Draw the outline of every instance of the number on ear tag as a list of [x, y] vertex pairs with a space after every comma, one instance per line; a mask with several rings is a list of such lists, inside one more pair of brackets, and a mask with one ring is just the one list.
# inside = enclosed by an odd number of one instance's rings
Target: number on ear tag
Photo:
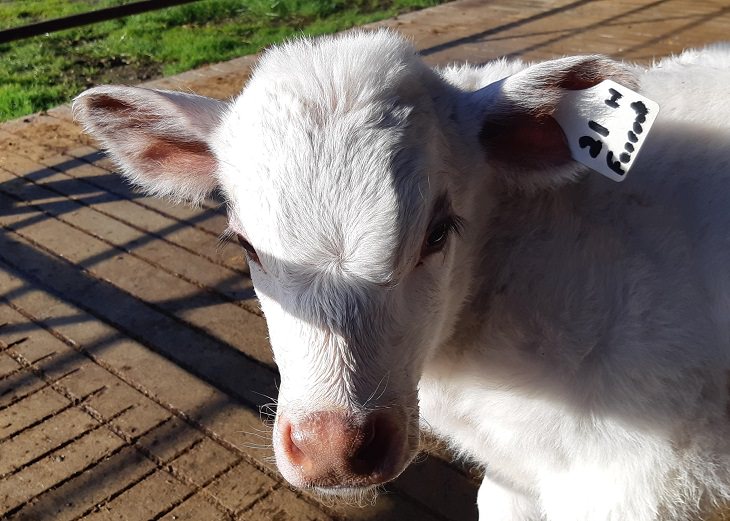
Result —
[[611, 80], [606, 80], [590, 88], [566, 92], [553, 115], [562, 128], [567, 138], [572, 157], [581, 163], [615, 181], [624, 181], [647, 137], [659, 111], [659, 104]]

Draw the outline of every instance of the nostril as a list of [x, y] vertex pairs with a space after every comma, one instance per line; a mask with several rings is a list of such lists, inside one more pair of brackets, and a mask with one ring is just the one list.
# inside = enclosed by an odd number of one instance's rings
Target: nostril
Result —
[[354, 470], [359, 474], [371, 474], [375, 472], [382, 471], [387, 466], [390, 453], [395, 441], [395, 430], [386, 417], [379, 415], [370, 418], [363, 429], [362, 441], [352, 457]]
[[295, 465], [301, 465], [306, 457], [297, 442], [302, 443], [303, 439], [302, 433], [294, 428], [291, 422], [287, 420], [282, 420], [280, 423], [280, 434], [282, 441], [284, 451], [291, 462]]

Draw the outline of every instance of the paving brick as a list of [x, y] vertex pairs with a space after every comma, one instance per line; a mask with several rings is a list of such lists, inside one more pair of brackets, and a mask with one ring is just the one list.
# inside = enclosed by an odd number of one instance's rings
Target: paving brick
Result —
[[28, 462], [42, 455], [55, 449], [64, 443], [99, 425], [93, 418], [76, 407], [72, 407], [52, 417], [46, 421], [29, 429], [17, 436], [0, 444], [0, 476], [4, 475], [23, 466]]
[[[59, 341], [36, 325], [31, 323], [24, 331], [22, 336], [26, 338], [23, 342], [15, 344], [12, 348], [12, 352], [22, 356], [24, 360], [32, 364], [47, 363], [55, 357], [59, 350]], [[27, 320], [21, 315], [17, 314], [18, 322]], [[4, 341], [2, 328], [0, 329], [0, 340]], [[12, 328], [8, 328], [11, 335], [12, 337]]]
[[[28, 333], [28, 339], [20, 344], [13, 346], [10, 351], [20, 354], [27, 358], [34, 356], [54, 354], [54, 357], [46, 357], [34, 364], [35, 368], [43, 372], [44, 376], [67, 393], [78, 398], [98, 390], [85, 403], [104, 418], [109, 419], [126, 409], [130, 409], [121, 416], [113, 419], [112, 424], [119, 428], [129, 436], [134, 437], [170, 417], [169, 412], [113, 374], [35, 324]], [[24, 317], [15, 311], [8, 308], [4, 316], [17, 322]], [[121, 339], [112, 341], [120, 344], [119, 349], [124, 351], [126, 347], [125, 341]], [[23, 376], [32, 376], [40, 383], [40, 379], [25, 371]], [[85, 332], [95, 328], [87, 326], [83, 327]], [[44, 346], [42, 351], [33, 346]], [[87, 320], [75, 324], [88, 324]], [[4, 331], [0, 329], [0, 340]], [[108, 334], [110, 330], [101, 327]], [[44, 300], [41, 305], [50, 301]]]
[[[0, 354], [0, 379], [4, 379], [9, 375], [17, 371], [22, 369], [22, 366], [16, 362], [13, 358], [4, 353]], [[2, 380], [0, 380], [0, 387], [2, 384]]]
[[[44, 376], [53, 379], [56, 384], [72, 396], [78, 397], [86, 395], [97, 389], [105, 389], [111, 385], [119, 384], [117, 379], [111, 374], [82, 355], [70, 349], [66, 349], [62, 355], [57, 356], [57, 360], [64, 360], [53, 365], [54, 360], [44, 360], [45, 364], [37, 364], [44, 372]], [[62, 378], [60, 376], [73, 367], [73, 372]], [[114, 411], [113, 414], [119, 411]]]
[[70, 444], [52, 453], [35, 463], [0, 481], [0, 504], [5, 511], [13, 509], [86, 467], [98, 461], [116, 449], [122, 446], [124, 441], [103, 427], [92, 431]]
[[133, 388], [121, 381], [116, 381], [107, 385], [104, 390], [90, 398], [87, 402], [90, 408], [100, 414], [103, 418], [108, 419], [122, 411], [126, 412], [111, 420], [111, 424], [127, 436], [131, 438], [135, 438], [159, 425], [171, 416], [170, 412], [149, 399]]
[[248, 521], [330, 521], [334, 519], [304, 500], [298, 497], [287, 488], [281, 487], [267, 495], [250, 509], [243, 512], [238, 515], [238, 519]]
[[64, 408], [69, 406], [70, 402], [65, 398], [49, 387], [45, 387], [39, 391], [19, 401], [0, 411], [0, 440], [12, 435], [49, 415], [59, 411]]
[[0, 410], [47, 385], [45, 382], [37, 377], [29, 369], [24, 369], [0, 380]]
[[235, 513], [249, 508], [255, 501], [272, 492], [277, 485], [277, 481], [246, 462], [242, 462], [217, 479], [207, 487], [206, 491], [227, 508]]
[[214, 506], [199, 494], [196, 494], [164, 516], [159, 519], [162, 521], [222, 521], [231, 519], [227, 514], [220, 511]]
[[169, 464], [175, 470], [177, 474], [185, 477], [201, 487], [239, 460], [240, 456], [223, 447], [219, 444], [209, 438], [204, 438], [201, 442], [197, 444], [188, 451], [178, 457]]
[[176, 458], [195, 444], [201, 441], [205, 434], [182, 421], [174, 416], [167, 421], [138, 440], [136, 444], [145, 451], [165, 464]]
[[180, 482], [164, 470], [158, 470], [141, 482], [101, 507], [99, 511], [89, 515], [84, 519], [96, 521], [100, 519], [131, 520], [140, 520], [151, 519], [166, 510], [174, 507], [177, 502], [181, 502], [185, 497], [193, 492], [192, 488]]
[[110, 424], [116, 429], [131, 439], [134, 439], [163, 423], [165, 421], [172, 417], [169, 411], [154, 402], [150, 400], [140, 400], [123, 414], [118, 417], [111, 420]]
[[42, 520], [67, 521], [75, 518], [127, 487], [132, 485], [155, 469], [155, 465], [138, 451], [131, 447], [126, 447], [117, 453], [51, 491], [44, 494], [35, 501], [22, 508], [12, 519], [20, 521], [38, 521]]

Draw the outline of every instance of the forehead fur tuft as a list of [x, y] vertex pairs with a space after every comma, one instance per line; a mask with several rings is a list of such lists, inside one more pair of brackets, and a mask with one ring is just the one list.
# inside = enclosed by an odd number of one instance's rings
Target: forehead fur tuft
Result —
[[397, 263], [406, 258], [398, 255], [399, 246], [422, 233], [424, 196], [428, 195], [427, 173], [433, 168], [429, 150], [423, 151], [424, 143], [430, 142], [435, 119], [432, 90], [439, 77], [422, 62], [408, 41], [389, 31], [353, 32], [310, 40], [300, 39], [272, 48], [264, 54], [244, 92], [233, 103], [216, 141], [217, 156], [221, 158], [220, 182], [230, 201], [233, 227], [237, 220], [257, 249], [267, 254], [274, 274], [277, 261], [282, 261], [281, 272], [292, 272], [292, 280], [315, 267], [378, 283], [390, 282]]
[[409, 79], [431, 71], [420, 59], [412, 45], [400, 35], [388, 30], [369, 31], [353, 30], [341, 34], [313, 39], [298, 38], [272, 48], [265, 52], [254, 71], [251, 86], [264, 81], [268, 86], [295, 93], [299, 99], [311, 101], [331, 112], [351, 111], [361, 104], [370, 102], [380, 94], [388, 96], [408, 88]]

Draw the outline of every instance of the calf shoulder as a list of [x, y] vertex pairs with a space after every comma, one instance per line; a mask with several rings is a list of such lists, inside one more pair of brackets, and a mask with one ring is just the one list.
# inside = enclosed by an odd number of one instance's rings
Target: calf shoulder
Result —
[[[605, 466], [607, 455], [625, 454], [624, 470], [633, 466], [649, 470], [654, 496], [691, 498], [707, 492], [730, 497], [730, 457], [727, 382], [730, 365], [730, 179], [730, 112], [723, 94], [730, 79], [730, 60], [724, 47], [712, 54], [702, 53], [667, 60], [640, 75], [642, 93], [660, 103], [661, 111], [654, 129], [628, 179], [619, 185], [590, 172], [577, 183], [529, 196], [509, 190], [496, 194], [496, 206], [484, 217], [481, 246], [475, 254], [472, 293], [451, 339], [427, 366], [419, 389], [423, 414], [431, 426], [469, 456], [486, 465], [502, 479], [524, 490], [540, 490], [542, 480], [579, 465]], [[617, 472], [618, 479], [631, 479], [627, 472]]]

